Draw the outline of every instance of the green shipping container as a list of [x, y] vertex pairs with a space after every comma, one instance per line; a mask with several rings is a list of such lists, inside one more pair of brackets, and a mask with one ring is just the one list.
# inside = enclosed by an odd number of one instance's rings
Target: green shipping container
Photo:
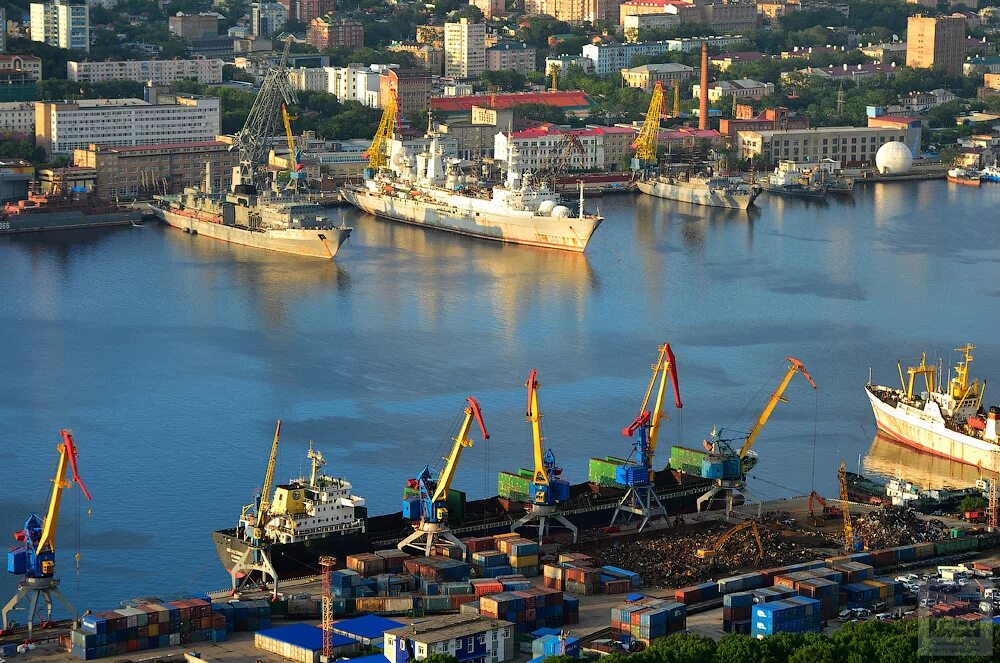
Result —
[[605, 486], [615, 486], [619, 485], [616, 480], [616, 473], [617, 467], [624, 461], [618, 462], [618, 459], [612, 460], [596, 458], [591, 458], [589, 462], [588, 480], [592, 483]]

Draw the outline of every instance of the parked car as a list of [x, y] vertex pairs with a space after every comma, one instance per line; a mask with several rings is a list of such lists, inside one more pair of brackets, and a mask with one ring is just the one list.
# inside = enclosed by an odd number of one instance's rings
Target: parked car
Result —
[[885, 612], [881, 612], [874, 615], [874, 619], [878, 621], [884, 621], [888, 620], [892, 618], [892, 614]]

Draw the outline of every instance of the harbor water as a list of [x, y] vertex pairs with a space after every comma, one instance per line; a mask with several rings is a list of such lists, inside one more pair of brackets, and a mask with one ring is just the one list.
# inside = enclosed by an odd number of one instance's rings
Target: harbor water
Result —
[[[524, 382], [531, 368], [538, 368], [544, 433], [570, 481], [584, 481], [590, 455], [629, 455], [629, 444], [620, 431], [638, 412], [659, 342], [672, 343], [685, 407], [665, 426], [658, 458], [665, 463], [672, 443], [698, 447], [716, 425], [735, 438], [744, 434], [784, 371], [786, 354], [801, 358], [819, 385], [817, 393], [796, 376], [756, 446], [761, 456], [750, 485], [763, 498], [818, 491], [834, 495], [839, 461], [853, 467], [875, 440], [873, 419], [862, 388], [872, 368], [876, 382], [897, 383], [896, 360], [913, 361], [924, 350], [951, 363], [953, 347], [975, 342], [974, 375], [1000, 377], [1000, 236], [996, 224], [1000, 185], [986, 184], [978, 191], [938, 181], [858, 186], [854, 199], [822, 203], [762, 196], [755, 211], [720, 210], [642, 197], [589, 199], [606, 218], [584, 255], [495, 244], [379, 221], [348, 209], [333, 212], [356, 229], [334, 263], [257, 252], [158, 226], [0, 238], [2, 373], [0, 396], [0, 536], [9, 537], [32, 511], [45, 513], [61, 427], [72, 428], [80, 451], [79, 470], [94, 499], [83, 503], [76, 488], [66, 495], [57, 540], [57, 568], [67, 596], [81, 608], [107, 609], [128, 596], [223, 588], [229, 580], [212, 549], [210, 530], [232, 526], [262, 480], [276, 418], [284, 419], [277, 474], [279, 480], [304, 473], [309, 439], [325, 452], [328, 472], [347, 477], [375, 514], [398, 509], [404, 483], [426, 463], [439, 467], [467, 394], [478, 398], [492, 438], [465, 452], [455, 485], [475, 498], [496, 491], [496, 473], [530, 463], [530, 433], [524, 418]], [[3, 574], [0, 595], [12, 594], [17, 578]], [[80, 548], [79, 574], [72, 556]]]

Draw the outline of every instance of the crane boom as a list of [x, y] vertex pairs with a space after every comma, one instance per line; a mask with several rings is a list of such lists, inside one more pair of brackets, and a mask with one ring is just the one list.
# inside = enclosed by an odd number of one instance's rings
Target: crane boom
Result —
[[270, 510], [274, 473], [278, 451], [282, 421], [279, 419], [277, 422], [267, 467], [259, 505], [257, 512], [256, 526], [257, 534], [256, 538], [262, 538], [262, 529]]
[[466, 398], [468, 405], [465, 409], [465, 417], [454, 440], [454, 444], [445, 466], [439, 477], [434, 494], [430, 501], [434, 505], [448, 497], [448, 491], [455, 474], [464, 447], [472, 447], [473, 443], [468, 434], [474, 419], [479, 426], [483, 440], [489, 440], [489, 435], [485, 426], [479, 404], [472, 396]]
[[838, 474], [840, 493], [843, 521], [843, 529], [845, 541], [845, 548], [848, 553], [853, 552], [854, 548], [854, 537], [852, 519], [850, 511], [848, 487], [846, 473], [846, 465], [843, 461], [839, 466]]
[[295, 172], [297, 166], [295, 153], [296, 149], [291, 123], [292, 118], [287, 108], [286, 104], [282, 103], [282, 115], [289, 152], [289, 156], [290, 172]]
[[639, 160], [646, 162], [655, 162], [660, 128], [660, 119], [662, 115], [664, 99], [664, 93], [661, 81], [657, 81], [655, 85], [645, 119], [638, 135], [632, 146], [635, 150], [635, 157]]
[[722, 548], [734, 535], [747, 528], [751, 529], [757, 545], [758, 557], [758, 561], [763, 557], [764, 551], [763, 544], [756, 521], [752, 520], [748, 520], [733, 527], [722, 534], [711, 549], [700, 549], [696, 551], [696, 556], [700, 558], [714, 558]]
[[528, 394], [526, 418], [531, 425], [533, 440], [534, 474], [533, 481], [536, 485], [549, 485], [550, 481], [548, 470], [546, 469], [540, 423], [541, 415], [539, 409], [537, 392], [538, 388], [537, 373], [536, 369], [532, 369], [526, 383]]
[[653, 373], [642, 404], [641, 411], [645, 413], [658, 372], [661, 375], [652, 412], [650, 418], [650, 427], [648, 441], [650, 452], [650, 460], [654, 456], [656, 451], [661, 420], [664, 416], [662, 408], [665, 392], [667, 374], [670, 374], [675, 400], [675, 407], [679, 409], [683, 407], [680, 396], [678, 378], [676, 372], [675, 358], [668, 342], [661, 346], [657, 362], [652, 368]]
[[71, 431], [64, 429], [60, 431], [63, 442], [57, 446], [59, 457], [56, 473], [53, 479], [53, 487], [48, 508], [41, 535], [36, 546], [36, 555], [42, 553], [46, 545], [53, 551], [55, 550], [54, 542], [58, 524], [62, 493], [64, 489], [70, 488], [72, 483], [65, 480], [67, 466], [71, 469], [72, 481], [79, 485], [86, 499], [90, 500], [91, 496], [79, 476], [76, 461], [77, 452], [73, 439]]
[[800, 372], [808, 381], [814, 389], [818, 389], [817, 385], [801, 361], [789, 355], [786, 359], [788, 363], [788, 370], [778, 387], [768, 400], [746, 438], [738, 454], [741, 459], [746, 457], [779, 401], [784, 401], [783, 394], [794, 375]]
[[365, 155], [369, 160], [369, 168], [376, 170], [384, 168], [388, 165], [388, 156], [386, 149], [388, 142], [399, 125], [398, 103], [395, 94], [390, 93], [383, 109], [383, 113], [379, 125], [368, 150]]

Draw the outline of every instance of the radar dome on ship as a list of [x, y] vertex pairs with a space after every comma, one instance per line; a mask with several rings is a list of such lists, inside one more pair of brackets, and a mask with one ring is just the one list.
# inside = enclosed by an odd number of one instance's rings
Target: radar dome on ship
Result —
[[556, 202], [552, 200], [543, 200], [538, 207], [538, 213], [543, 216], [548, 215], [552, 212], [556, 205]]
[[898, 175], [907, 173], [911, 169], [913, 161], [913, 156], [911, 150], [905, 143], [898, 141], [891, 141], [881, 146], [876, 154], [875, 160], [877, 168], [880, 174]]
[[571, 215], [571, 210], [567, 207], [562, 205], [556, 205], [552, 210], [551, 216], [555, 218], [567, 218]]

